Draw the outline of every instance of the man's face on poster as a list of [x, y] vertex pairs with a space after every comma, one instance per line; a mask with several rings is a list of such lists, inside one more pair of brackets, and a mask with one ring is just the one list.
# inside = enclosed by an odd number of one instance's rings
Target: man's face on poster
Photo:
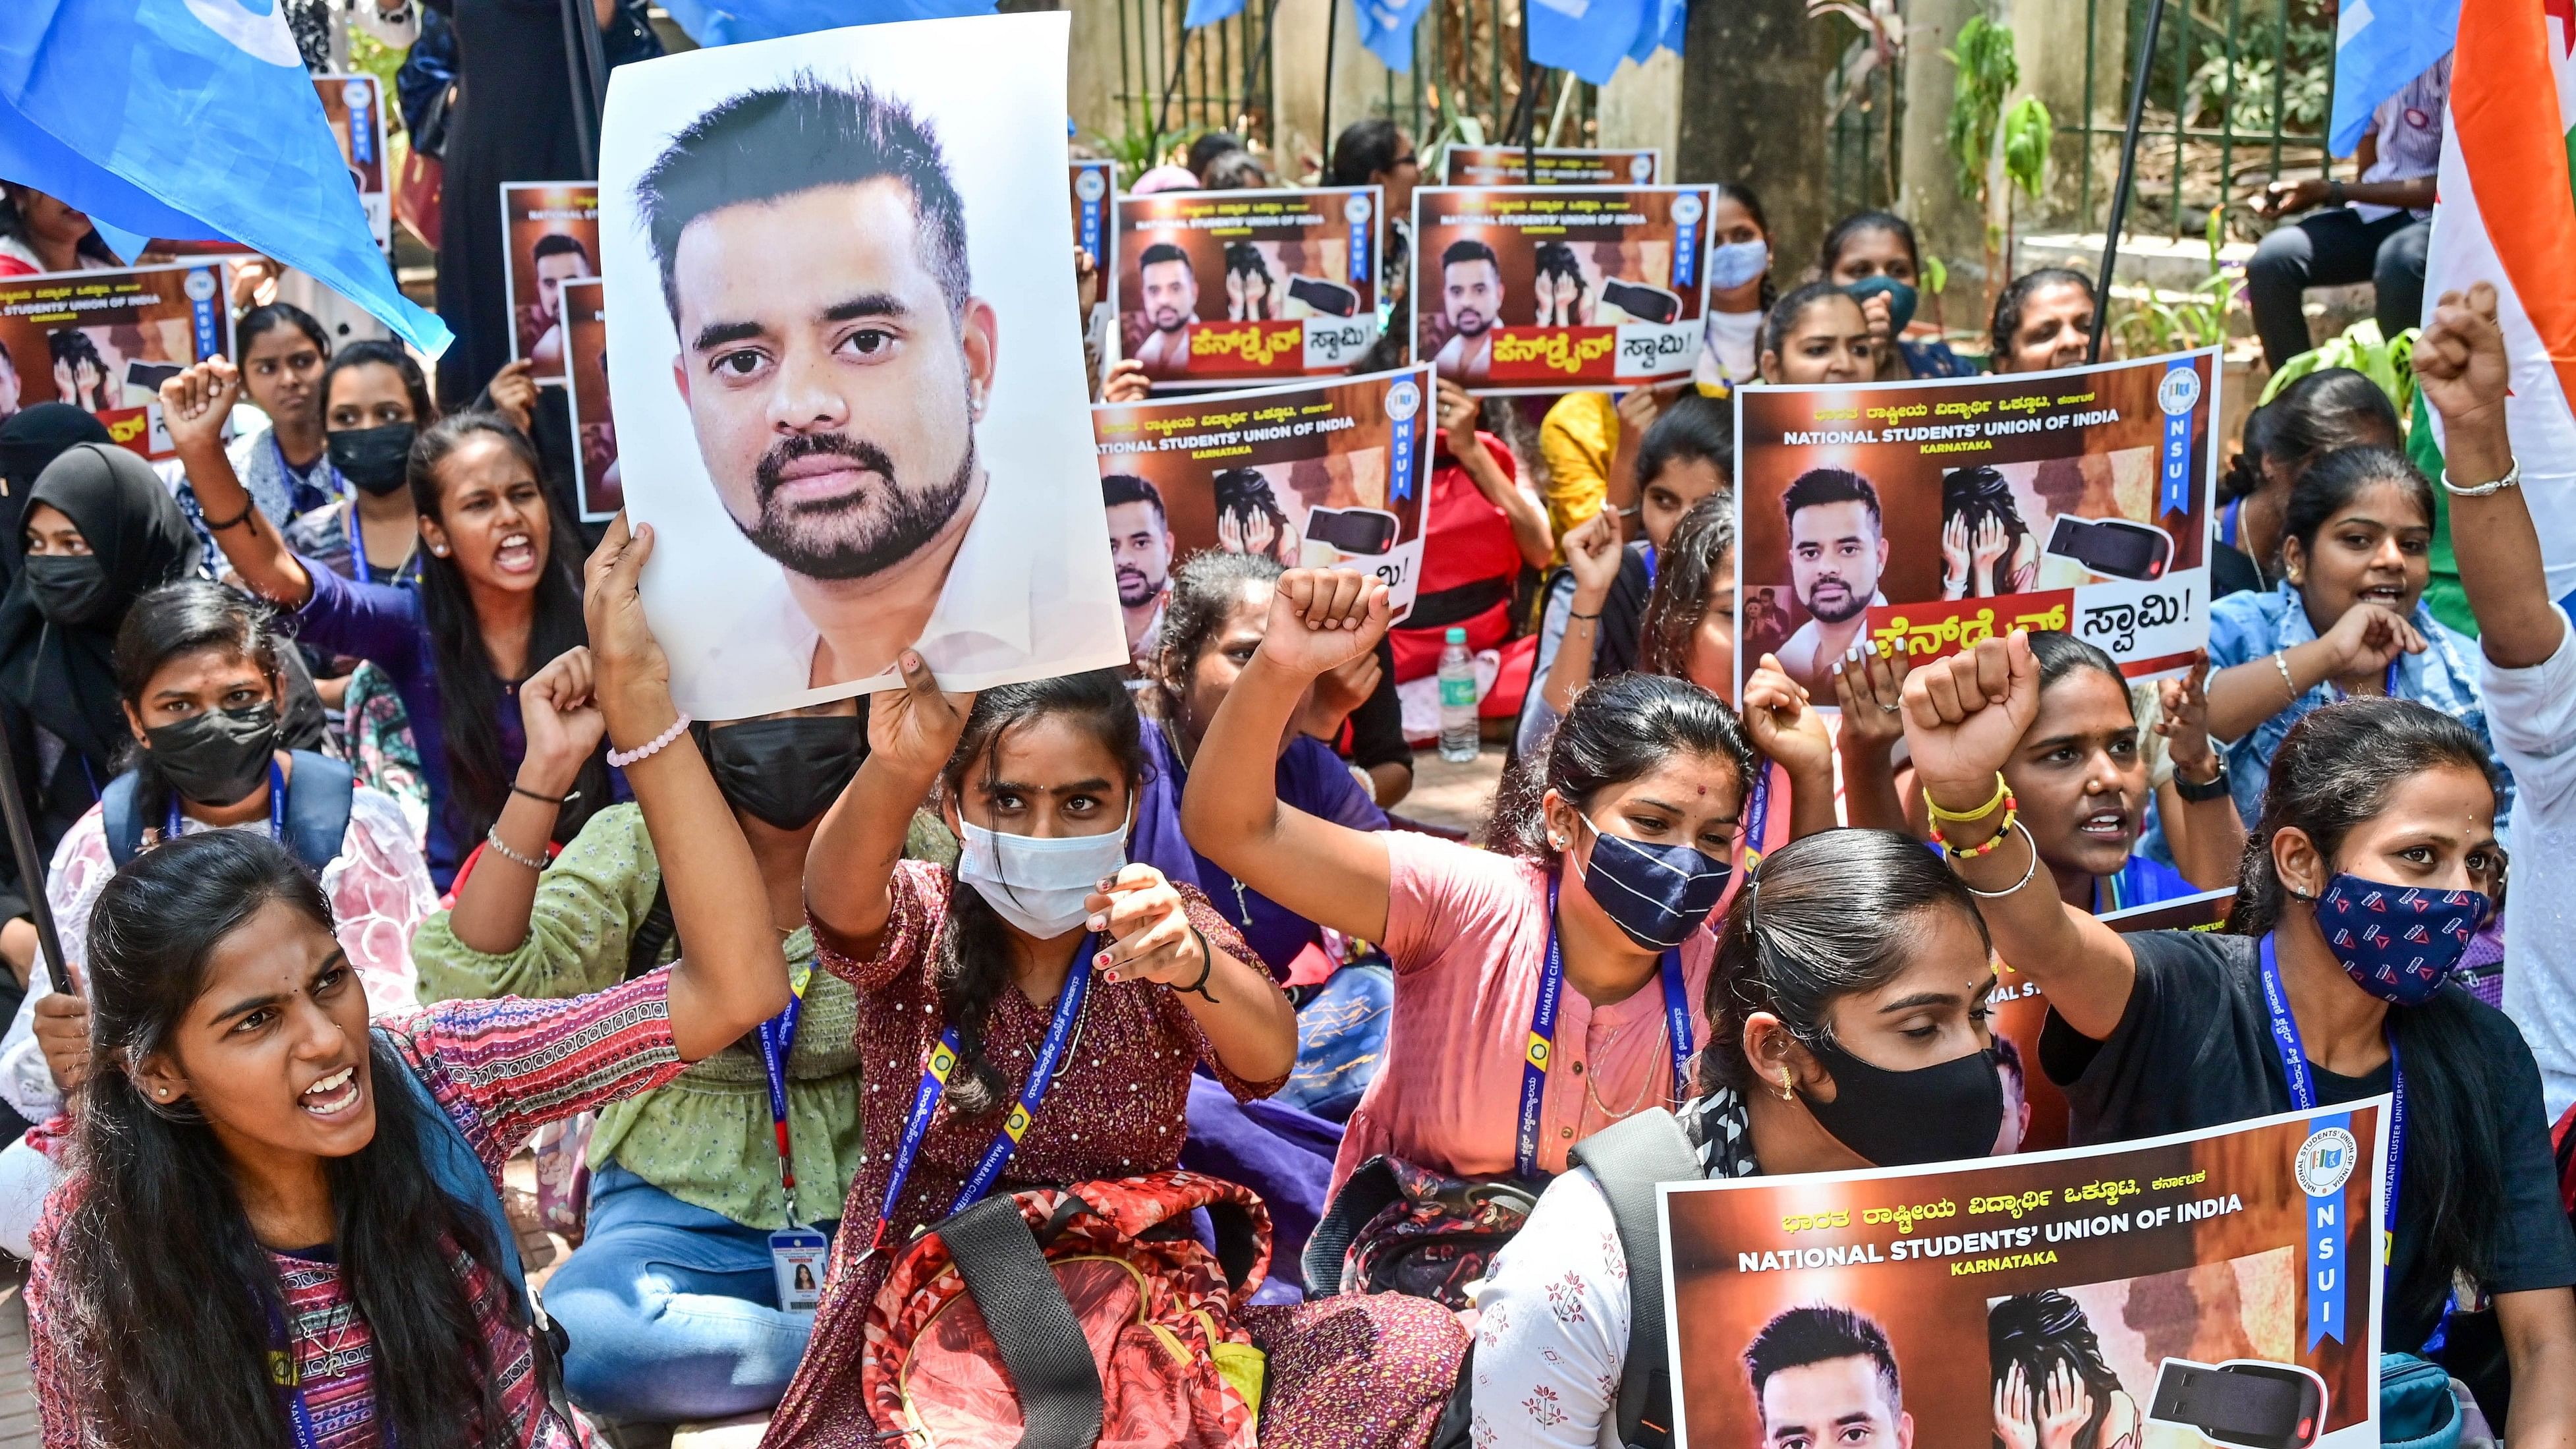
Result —
[[591, 277], [595, 273], [586, 255], [578, 251], [562, 251], [538, 258], [534, 264], [539, 308], [549, 320], [561, 320], [561, 287], [564, 281]]
[[1144, 309], [1150, 323], [1157, 331], [1176, 334], [1194, 320], [1198, 299], [1197, 283], [1192, 267], [1185, 261], [1159, 261], [1141, 269]]
[[1163, 519], [1151, 503], [1140, 501], [1115, 505], [1107, 508], [1112, 558], [1121, 606], [1140, 609], [1159, 597], [1167, 583], [1172, 552], [1172, 538]]
[[1873, 1359], [1862, 1354], [1778, 1370], [1765, 1381], [1761, 1395], [1762, 1449], [1910, 1449], [1913, 1428], [1911, 1418], [1890, 1400], [1887, 1382]]
[[1865, 611], [1877, 590], [1879, 577], [1887, 558], [1887, 546], [1867, 505], [1857, 501], [1810, 504], [1789, 519], [1793, 582], [1797, 595], [1810, 614], [1827, 623], [1841, 623]]
[[1481, 336], [1493, 324], [1500, 302], [1501, 290], [1498, 268], [1492, 263], [1479, 258], [1448, 264], [1444, 267], [1443, 312], [1457, 334], [1470, 337]]
[[852, 579], [877, 574], [925, 547], [952, 518], [975, 477], [974, 426], [995, 367], [998, 325], [990, 306], [971, 297], [955, 318], [929, 264], [907, 184], [877, 177], [699, 214], [682, 229], [673, 255], [672, 284], [680, 349], [674, 368], [709, 476], [729, 514], [756, 547], [794, 572], [817, 578]]

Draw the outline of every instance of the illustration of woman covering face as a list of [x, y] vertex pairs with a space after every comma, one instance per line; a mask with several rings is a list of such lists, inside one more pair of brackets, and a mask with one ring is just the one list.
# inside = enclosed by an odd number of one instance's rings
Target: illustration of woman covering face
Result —
[[1943, 598], [1948, 599], [2000, 596], [2028, 591], [2037, 577], [2039, 544], [2021, 515], [2013, 491], [2001, 473], [1991, 466], [1979, 465], [1950, 471], [1943, 480], [1942, 499]]
[[1579, 262], [1571, 245], [1560, 241], [1542, 243], [1536, 251], [1536, 326], [1581, 326], [1591, 324], [1593, 307]]
[[1989, 1310], [1990, 1361], [1993, 1371], [1993, 1435], [2003, 1449], [2140, 1449], [2144, 1423], [2140, 1408], [2104, 1359], [2096, 1333], [2076, 1300], [2053, 1289], [2004, 1298]]
[[1252, 243], [1235, 242], [1228, 245], [1225, 253], [1228, 320], [1275, 320], [1279, 314], [1275, 282], [1266, 260]]
[[1213, 480], [1217, 538], [1220, 548], [1230, 552], [1264, 555], [1293, 568], [1299, 553], [1298, 540], [1267, 479], [1255, 469], [1239, 468], [1219, 472]]

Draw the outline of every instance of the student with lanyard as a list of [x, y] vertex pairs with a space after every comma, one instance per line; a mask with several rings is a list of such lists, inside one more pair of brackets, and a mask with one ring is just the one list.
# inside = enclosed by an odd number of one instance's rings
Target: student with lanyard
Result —
[[[858, 1382], [870, 1303], [892, 1256], [923, 1230], [991, 1193], [1166, 1170], [1177, 1164], [1192, 1067], [1203, 1065], [1240, 1101], [1268, 1095], [1287, 1077], [1295, 1054], [1294, 1013], [1260, 962], [1202, 893], [1130, 858], [1129, 830], [1145, 768], [1140, 722], [1126, 687], [1107, 670], [945, 695], [918, 655], [903, 654], [904, 688], [871, 701], [868, 757], [819, 830], [807, 858], [806, 897], [819, 963], [858, 991], [865, 1163], [846, 1203], [811, 1344], [768, 1430], [772, 1442], [836, 1442], [875, 1431]], [[1286, 1444], [1351, 1443], [1319, 1428], [1359, 1413], [1402, 1418], [1401, 1398], [1437, 1401], [1454, 1373], [1455, 1323], [1411, 1300], [1285, 1309], [1253, 1328], [1269, 1355], [1262, 1432]], [[1314, 1401], [1337, 1321], [1373, 1337], [1387, 1398], [1367, 1404]], [[956, 870], [898, 858], [911, 810], [936, 788], [939, 811], [965, 844]], [[1266, 780], [1278, 731], [1257, 746]], [[1026, 1114], [1017, 1143], [1002, 1126]]]
[[407, 352], [394, 343], [372, 339], [352, 344], [331, 361], [322, 382], [322, 420], [327, 432], [332, 492], [331, 504], [307, 511], [283, 530], [289, 547], [349, 578], [377, 584], [417, 585], [421, 563], [417, 508], [409, 497], [407, 462], [415, 438], [439, 419], [425, 376]]
[[89, 929], [94, 1068], [77, 1101], [72, 1176], [49, 1200], [28, 1294], [33, 1366], [46, 1446], [294, 1444], [299, 1449], [460, 1449], [493, 1444], [568, 1449], [590, 1442], [552, 1384], [554, 1331], [534, 1312], [498, 1189], [503, 1166], [534, 1127], [662, 1084], [778, 1013], [792, 997], [756, 864], [667, 693], [667, 664], [645, 625], [635, 585], [652, 538], [613, 527], [591, 567], [597, 710], [633, 768], [636, 794], [669, 870], [684, 960], [608, 991], [564, 1002], [452, 1003], [373, 1021], [331, 927], [331, 904], [293, 854], [256, 831], [212, 830], [147, 851], [102, 890]]
[[[2228, 595], [2211, 605], [2209, 733], [2228, 741], [2227, 771], [2239, 813], [2250, 825], [2261, 810], [2269, 763], [2291, 726], [2313, 709], [2352, 696], [2379, 696], [2417, 701], [2459, 721], [2492, 749], [2473, 660], [2477, 645], [2436, 620], [2424, 602], [2435, 513], [2431, 484], [2403, 453], [2357, 446], [2329, 454], [2307, 466], [2291, 489], [2284, 513], [2281, 584], [2271, 592]], [[2499, 798], [2499, 820], [2511, 813], [2510, 779]]]
[[282, 525], [339, 499], [346, 492], [336, 476], [325, 435], [322, 381], [333, 351], [321, 321], [292, 303], [278, 302], [250, 309], [235, 326], [235, 343], [243, 376], [245, 397], [267, 417], [267, 425], [238, 434], [228, 452], [244, 485], [271, 520]]
[[[409, 506], [416, 512], [426, 553], [417, 587], [397, 587], [344, 576], [297, 552], [248, 502], [222, 453], [217, 432], [239, 383], [231, 365], [219, 359], [196, 365], [163, 386], [164, 416], [179, 454], [211, 507], [238, 509], [216, 536], [247, 588], [296, 612], [303, 642], [370, 661], [388, 674], [409, 715], [430, 792], [426, 851], [434, 884], [445, 890], [467, 853], [488, 837], [512, 793], [512, 778], [526, 747], [514, 692], [544, 663], [585, 642], [579, 582], [573, 570], [579, 542], [550, 502], [537, 457], [525, 434], [495, 413], [467, 410], [421, 431], [408, 456]], [[594, 812], [612, 802], [609, 766], [595, 758], [584, 766], [573, 794], [560, 798], [554, 839], [569, 839]]]
[[1637, 1111], [1686, 1099], [1712, 945], [1701, 927], [1726, 890], [1755, 762], [1741, 724], [1717, 698], [1686, 682], [1630, 674], [1585, 691], [1542, 755], [1525, 758], [1498, 801], [1491, 833], [1500, 854], [1408, 832], [1357, 832], [1284, 804], [1264, 758], [1315, 677], [1368, 647], [1388, 615], [1383, 585], [1346, 571], [1293, 570], [1280, 582], [1268, 631], [1210, 726], [1184, 799], [1183, 823], [1195, 848], [1252, 888], [1315, 922], [1382, 946], [1397, 975], [1386, 1063], [1351, 1118], [1335, 1168], [1336, 1191], [1358, 1165], [1380, 1154], [1449, 1178], [1512, 1176], [1535, 1183], [1562, 1170], [1573, 1141]]
[[[1998, 955], [2030, 976], [2050, 1002], [2040, 1064], [2067, 1092], [2077, 1144], [2155, 1136], [2390, 1093], [2390, 1244], [2382, 1350], [2415, 1354], [2439, 1339], [2459, 1280], [2471, 1288], [2460, 1308], [2492, 1309], [2513, 1369], [2509, 1443], [2576, 1443], [2576, 1249], [2557, 1183], [2532, 1055], [2509, 1020], [2448, 979], [2503, 882], [2494, 825], [2498, 792], [2483, 742], [2460, 722], [2411, 701], [2371, 698], [2326, 705], [2304, 716], [2279, 745], [2226, 935], [2171, 930], [2120, 935], [2058, 897], [1998, 775], [2040, 711], [2041, 673], [2025, 633], [1914, 670], [1905, 687], [1906, 738], [1951, 864], [1977, 898]], [[2392, 896], [2425, 927], [2420, 942], [2362, 928]]]
[[[2008, 1118], [1988, 1021], [1995, 981], [1974, 899], [1939, 861], [1901, 833], [1842, 829], [1800, 839], [1761, 859], [1724, 919], [1706, 998], [1710, 1048], [1697, 1059], [1691, 1099], [1672, 1114], [1676, 1174], [1714, 1179], [1827, 1172], [1968, 1158], [2015, 1149], [2018, 1125]], [[1651, 1243], [1627, 1243], [1599, 1176], [1581, 1164], [1549, 1183], [1524, 1229], [1500, 1254], [1474, 1297], [1482, 1328], [1468, 1385], [1471, 1441], [1482, 1449], [1617, 1449], [1623, 1423], [1668, 1421], [1668, 1405], [1629, 1402], [1632, 1299], [1632, 1284], [1656, 1272]]]
[[[700, 1060], [672, 1082], [605, 1108], [589, 1141], [590, 1191], [583, 1241], [547, 1282], [546, 1306], [571, 1334], [564, 1379], [582, 1410], [630, 1423], [716, 1419], [774, 1406], [805, 1348], [814, 1300], [793, 1294], [795, 1267], [820, 1273], [823, 1247], [861, 1160], [856, 998], [846, 981], [811, 970], [814, 945], [803, 914], [805, 853], [823, 813], [853, 776], [866, 747], [859, 702], [847, 699], [750, 719], [692, 725], [734, 822], [750, 844], [799, 999], [758, 1033]], [[611, 988], [686, 953], [672, 926], [669, 882], [640, 810], [626, 803], [597, 812], [552, 862], [544, 860], [558, 808], [600, 739], [598, 711], [566, 705], [589, 696], [590, 651], [574, 650], [550, 663], [519, 692], [528, 748], [489, 847], [458, 886], [453, 907], [424, 921], [412, 947], [429, 1000], [573, 996]]]

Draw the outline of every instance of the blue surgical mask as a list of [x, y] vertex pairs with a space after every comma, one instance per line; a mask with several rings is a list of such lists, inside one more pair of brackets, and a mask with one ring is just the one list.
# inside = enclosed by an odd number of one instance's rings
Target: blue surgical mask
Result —
[[1585, 824], [1593, 829], [1595, 846], [1581, 876], [1587, 893], [1628, 937], [1642, 948], [1659, 951], [1679, 946], [1701, 928], [1727, 889], [1731, 866], [1687, 844], [1655, 845], [1604, 832], [1586, 818]]
[[1911, 322], [1919, 304], [1919, 294], [1914, 286], [1885, 275], [1878, 275], [1857, 282], [1844, 289], [1856, 302], [1864, 303], [1871, 297], [1883, 293], [1889, 297], [1891, 335], [1901, 333]]
[[1069, 932], [1087, 917], [1086, 899], [1127, 863], [1125, 828], [1103, 834], [1046, 838], [1006, 834], [961, 820], [961, 848], [956, 877], [973, 888], [996, 913], [1031, 936], [1045, 941]]
[[1758, 280], [1768, 269], [1771, 255], [1766, 241], [1758, 240], [1721, 244], [1710, 249], [1708, 264], [1708, 281], [1712, 290], [1731, 290]]
[[2396, 886], [2338, 872], [2313, 904], [2317, 922], [2331, 951], [2357, 985], [2392, 1004], [2411, 1007], [2428, 1004], [2457, 967], [2469, 942], [2492, 908], [2488, 897], [2475, 890], [2441, 890]]

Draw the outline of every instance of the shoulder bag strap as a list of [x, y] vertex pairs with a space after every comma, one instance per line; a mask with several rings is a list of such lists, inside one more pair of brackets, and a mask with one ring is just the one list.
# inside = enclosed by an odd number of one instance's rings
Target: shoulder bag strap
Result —
[[1094, 1449], [1104, 1429], [1104, 1393], [1091, 1348], [1053, 1272], [1012, 1196], [990, 1196], [932, 1228], [944, 1242], [992, 1336], [1018, 1401], [1025, 1426], [1019, 1449]]
[[[140, 850], [142, 825], [136, 805], [140, 774], [130, 771], [110, 781], [100, 796], [104, 839], [114, 865], [119, 868], [129, 863]], [[42, 890], [40, 881], [32, 884], [30, 889]]]
[[671, 941], [675, 932], [675, 923], [669, 898], [667, 879], [658, 880], [654, 897], [644, 917], [638, 923], [630, 937], [625, 974], [625, 980], [633, 980], [654, 970], [663, 947]]
[[1671, 1415], [1665, 1303], [1659, 1265], [1662, 1251], [1657, 1185], [1663, 1182], [1700, 1180], [1705, 1174], [1698, 1155], [1672, 1113], [1658, 1109], [1638, 1113], [1576, 1144], [1569, 1160], [1592, 1171], [1609, 1204], [1627, 1268], [1631, 1324], [1618, 1393], [1619, 1441], [1626, 1446], [1660, 1446], [1669, 1440]]
[[288, 848], [318, 876], [340, 854], [351, 816], [355, 783], [354, 771], [347, 763], [311, 751], [292, 751], [294, 769], [288, 783], [285, 825]]

